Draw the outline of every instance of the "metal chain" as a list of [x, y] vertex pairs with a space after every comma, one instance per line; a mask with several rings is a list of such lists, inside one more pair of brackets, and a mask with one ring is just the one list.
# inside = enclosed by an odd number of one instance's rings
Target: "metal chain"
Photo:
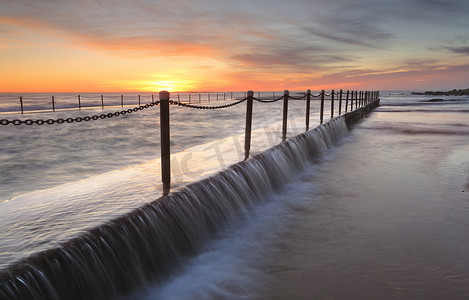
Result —
[[7, 125], [11, 124], [16, 125], [34, 125], [32, 124], [41, 125], [47, 124], [51, 125], [55, 123], [59, 124], [76, 122], [78, 123], [84, 121], [89, 122], [87, 121], [95, 120], [104, 119], [128, 114], [142, 110], [159, 104], [159, 100], [151, 103], [135, 107], [131, 109], [124, 110], [111, 113], [89, 116], [72, 118], [70, 117], [65, 119], [63, 118], [42, 120], [44, 119], [33, 120], [31, 119], [21, 120], [17, 119], [13, 120], [4, 119], [0, 119], [0, 125]]
[[216, 106], [201, 106], [188, 104], [177, 101], [170, 100], [169, 102], [171, 105], [175, 105], [185, 107], [199, 109], [211, 110], [227, 108], [233, 106], [237, 105], [247, 100], [247, 97], [236, 102], [231, 103], [226, 105]]
[[301, 100], [306, 98], [307, 96], [307, 94], [303, 95], [305, 96], [299, 97], [294, 97], [289, 95], [289, 98], [295, 100]]
[[284, 95], [283, 95], [278, 98], [270, 100], [264, 100], [257, 98], [253, 98], [253, 100], [255, 100], [259, 102], [268, 103], [270, 103], [278, 101], [284, 99]]

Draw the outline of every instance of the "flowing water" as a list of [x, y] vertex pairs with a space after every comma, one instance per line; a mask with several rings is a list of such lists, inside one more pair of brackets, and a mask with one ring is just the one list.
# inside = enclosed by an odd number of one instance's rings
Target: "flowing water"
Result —
[[[108, 119], [71, 124], [0, 126], [0, 262], [1, 269], [18, 260], [34, 253], [51, 248], [111, 219], [122, 215], [161, 196], [159, 125], [159, 110], [157, 106], [133, 113]], [[201, 110], [171, 106], [172, 185], [175, 189], [215, 173], [244, 158], [244, 132], [246, 104], [219, 110]], [[81, 95], [82, 110], [77, 109], [77, 95], [59, 94], [54, 96], [56, 112], [51, 112], [51, 96], [43, 94], [28, 94], [22, 96], [25, 114], [18, 113], [20, 95], [4, 94], [0, 96], [0, 119], [52, 119], [92, 115], [120, 111], [120, 95], [108, 94], [103, 95], [104, 103], [115, 106], [101, 108], [101, 96], [97, 94]], [[282, 100], [274, 103], [254, 103], [253, 118], [253, 137], [251, 154], [255, 154], [281, 142]], [[294, 136], [305, 131], [305, 101], [290, 100], [288, 137]], [[222, 93], [214, 95], [201, 94], [201, 105], [222, 105], [244, 97], [244, 93]], [[124, 109], [133, 108], [138, 102], [138, 94], [124, 94]], [[317, 126], [319, 101], [313, 101], [310, 126]], [[268, 92], [254, 95], [266, 99], [277, 98], [283, 94]], [[173, 100], [189, 101], [189, 94], [172, 94]], [[141, 104], [152, 102], [152, 95], [141, 95]], [[199, 105], [199, 95], [192, 94], [192, 104]], [[291, 93], [297, 97], [304, 93]]]
[[180, 266], [168, 280], [155, 282], [128, 297], [128, 299], [465, 299], [469, 297], [469, 193], [469, 97], [444, 97], [443, 101], [430, 101], [432, 97], [416, 96], [405, 93], [382, 93], [381, 105], [320, 159], [292, 177], [285, 187], [268, 197], [264, 204], [246, 214], [245, 218], [231, 226], [205, 247], [203, 252]]
[[[218, 176], [190, 186], [169, 200], [149, 205], [129, 216], [130, 221], [121, 220], [82, 237], [83, 243], [52, 253], [48, 272], [59, 275], [61, 268], [52, 262], [62, 261], [62, 268], [81, 266], [75, 276], [83, 289], [68, 291], [77, 298], [100, 298], [99, 291], [127, 291], [140, 282], [145, 282], [145, 286], [120, 296], [125, 299], [445, 299], [468, 297], [469, 265], [468, 249], [469, 214], [469, 99], [465, 97], [445, 97], [440, 101], [404, 93], [382, 93], [381, 106], [348, 133], [341, 118], [264, 153]], [[73, 173], [72, 182], [61, 182], [61, 186], [8, 196], [2, 207], [4, 235], [2, 255], [8, 263], [30, 252], [48, 248], [110, 218], [123, 213], [152, 200], [158, 192], [157, 175], [149, 176], [158, 163], [140, 149], [123, 146], [122, 155], [136, 165], [119, 162], [117, 154], [107, 149], [90, 167], [109, 155], [113, 171], [79, 179], [80, 173]], [[187, 119], [193, 120], [191, 114], [181, 113], [174, 123], [185, 129], [179, 138], [194, 147], [182, 151], [173, 160], [178, 168], [176, 183], [182, 186], [201, 175], [204, 179], [218, 170], [239, 160], [243, 112], [239, 112], [241, 121], [235, 124], [231, 113], [202, 122], [204, 130], [188, 126]], [[256, 124], [257, 154], [278, 142], [281, 108], [275, 113], [258, 105], [259, 116], [270, 116], [268, 122]], [[291, 119], [297, 118], [290, 131], [292, 136], [303, 131], [303, 105], [292, 106]], [[153, 268], [164, 268], [177, 255], [178, 263], [167, 268], [167, 276], [150, 279]], [[27, 282], [43, 282], [44, 275], [33, 268], [26, 272]], [[155, 126], [154, 114], [148, 113], [148, 124], [143, 124], [141, 129]], [[215, 131], [207, 132], [213, 120], [220, 120]], [[113, 138], [127, 127], [122, 126], [108, 136]], [[137, 130], [139, 138], [129, 137], [137, 142], [147, 138]], [[146, 149], [157, 148], [149, 137], [149, 145], [142, 145]], [[43, 295], [54, 296], [54, 292], [45, 288]], [[15, 257], [13, 249], [24, 251]], [[81, 147], [78, 137], [74, 136], [75, 144]], [[187, 138], [186, 133], [194, 133], [196, 137]], [[126, 145], [112, 140], [111, 145]], [[51, 238], [50, 231], [60, 236]], [[28, 139], [38, 133], [29, 132]], [[31, 238], [17, 238], [29, 234]], [[30, 218], [21, 218], [23, 212]], [[63, 223], [54, 223], [61, 218]]]

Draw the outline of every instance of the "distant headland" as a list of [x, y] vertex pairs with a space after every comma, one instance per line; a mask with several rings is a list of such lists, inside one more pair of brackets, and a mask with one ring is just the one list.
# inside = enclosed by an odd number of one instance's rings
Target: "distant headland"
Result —
[[456, 96], [469, 95], [469, 88], [465, 89], [454, 89], [451, 91], [435, 91], [417, 92], [413, 92], [410, 94], [419, 95], [435, 95]]

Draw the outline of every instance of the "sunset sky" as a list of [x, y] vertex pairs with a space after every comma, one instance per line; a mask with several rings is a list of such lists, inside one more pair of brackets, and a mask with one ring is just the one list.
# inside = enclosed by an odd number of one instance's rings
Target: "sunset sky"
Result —
[[469, 1], [464, 0], [188, 0], [0, 0], [0, 92], [109, 92], [170, 90], [175, 91], [216, 91], [332, 89], [374, 89], [379, 90], [402, 89], [416, 90], [469, 88]]

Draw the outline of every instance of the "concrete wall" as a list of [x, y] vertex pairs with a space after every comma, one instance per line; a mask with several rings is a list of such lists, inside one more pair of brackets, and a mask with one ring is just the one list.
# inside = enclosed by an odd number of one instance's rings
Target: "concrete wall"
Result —
[[372, 102], [367, 105], [344, 115], [345, 120], [345, 124], [346, 122], [348, 128], [350, 128], [356, 123], [367, 115], [373, 110], [380, 105], [380, 101], [379, 99]]

